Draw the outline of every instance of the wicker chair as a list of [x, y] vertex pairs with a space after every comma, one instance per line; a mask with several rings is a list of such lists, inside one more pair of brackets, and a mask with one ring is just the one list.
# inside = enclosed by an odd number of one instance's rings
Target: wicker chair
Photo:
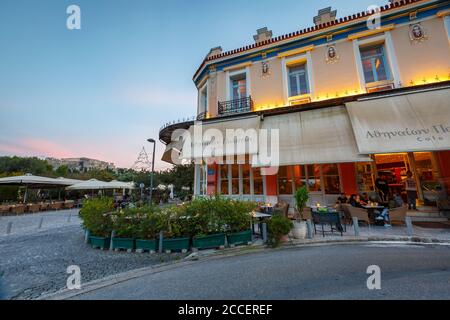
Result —
[[289, 204], [285, 202], [278, 202], [274, 207], [273, 211], [273, 215], [280, 215], [286, 217], [288, 217], [289, 209]]
[[51, 203], [49, 207], [49, 210], [61, 210], [63, 206], [64, 203], [62, 202], [53, 202], [55, 203]]
[[75, 202], [71, 200], [68, 200], [64, 202], [64, 208], [67, 209], [73, 209], [75, 205]]
[[348, 210], [349, 213], [353, 220], [354, 217], [358, 218], [358, 221], [360, 221], [364, 222], [370, 226], [370, 220], [368, 214], [368, 213], [365, 209], [359, 208], [354, 207], [348, 204], [343, 204], [344, 212], [346, 211], [344, 210]]
[[26, 208], [26, 205], [20, 204], [12, 206], [11, 211], [11, 213], [16, 215], [20, 215], [24, 213]]
[[40, 211], [41, 205], [39, 204], [29, 204], [27, 210], [28, 208], [28, 212], [32, 213], [36, 213]]
[[11, 207], [12, 206], [6, 205], [0, 205], [0, 216], [5, 216], [9, 215]]
[[400, 222], [404, 224], [406, 223], [407, 209], [406, 207], [398, 207], [400, 208], [396, 208], [389, 210], [389, 215], [391, 223], [394, 222]]

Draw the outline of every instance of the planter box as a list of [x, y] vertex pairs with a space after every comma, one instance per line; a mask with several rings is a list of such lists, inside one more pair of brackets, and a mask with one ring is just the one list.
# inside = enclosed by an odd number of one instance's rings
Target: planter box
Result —
[[136, 247], [136, 250], [148, 251], [153, 252], [151, 251], [156, 252], [158, 247], [158, 243], [157, 240], [142, 240], [136, 239], [135, 243]]
[[225, 245], [225, 234], [214, 234], [216, 235], [212, 235], [201, 237], [194, 237], [193, 242], [193, 248], [198, 249], [208, 249], [224, 247]]
[[114, 238], [112, 239], [113, 249], [114, 249], [133, 250], [135, 247], [135, 240], [130, 238]]
[[190, 240], [190, 238], [175, 238], [173, 239], [163, 239], [163, 246], [162, 250], [166, 251], [170, 250], [171, 251], [180, 251], [189, 250]]
[[246, 231], [227, 235], [228, 244], [231, 245], [247, 245], [247, 244], [252, 242], [252, 230], [248, 230]]
[[90, 236], [89, 238], [89, 242], [92, 247], [96, 248], [105, 249], [109, 249], [110, 245], [110, 238], [98, 237], [94, 236]]

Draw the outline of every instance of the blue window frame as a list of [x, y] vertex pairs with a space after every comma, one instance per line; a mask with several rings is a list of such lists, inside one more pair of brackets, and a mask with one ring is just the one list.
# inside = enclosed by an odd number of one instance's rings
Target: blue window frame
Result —
[[366, 83], [378, 82], [379, 81], [389, 80], [390, 74], [389, 67], [387, 63], [384, 46], [382, 44], [377, 46], [364, 47], [360, 49], [362, 63], [365, 80]]
[[289, 67], [289, 97], [307, 94], [309, 93], [308, 75], [307, 72], [306, 63], [305, 64]]

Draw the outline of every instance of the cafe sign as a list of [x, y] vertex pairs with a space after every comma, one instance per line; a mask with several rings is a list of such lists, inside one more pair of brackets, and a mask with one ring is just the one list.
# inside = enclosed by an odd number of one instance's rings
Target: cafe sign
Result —
[[365, 154], [428, 151], [450, 150], [450, 98], [449, 89], [444, 89], [410, 94], [359, 101], [346, 104], [347, 109], [352, 125], [359, 152]]

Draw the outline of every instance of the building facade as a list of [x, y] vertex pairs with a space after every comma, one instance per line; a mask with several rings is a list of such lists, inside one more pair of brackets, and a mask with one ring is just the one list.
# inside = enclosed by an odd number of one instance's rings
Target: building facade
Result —
[[[282, 201], [293, 202], [293, 194], [298, 187], [306, 185], [310, 191], [312, 203], [334, 203], [339, 194], [376, 193], [375, 179], [382, 174], [388, 178], [391, 192], [402, 194], [406, 171], [412, 171], [417, 182], [419, 199], [431, 205], [436, 198], [450, 195], [450, 2], [442, 0], [403, 0], [392, 1], [377, 10], [361, 12], [344, 18], [337, 18], [337, 12], [327, 8], [319, 11], [312, 27], [275, 38], [267, 28], [258, 29], [252, 45], [226, 52], [219, 47], [211, 49], [192, 79], [198, 90], [197, 116], [195, 120], [165, 125], [160, 132], [160, 139], [168, 146], [162, 160], [169, 162], [196, 159], [195, 194], [200, 195], [222, 194], [231, 197], [271, 203]], [[230, 129], [277, 130], [279, 138], [277, 167], [273, 169], [251, 160], [261, 152], [261, 146], [234, 152], [214, 153], [212, 157], [185, 156], [187, 147], [173, 134], [181, 129], [193, 131], [194, 125], [201, 125], [204, 129], [213, 128], [224, 133]], [[240, 156], [241, 161], [226, 161]]]
[[51, 164], [54, 169], [56, 169], [61, 166], [67, 166], [70, 171], [86, 172], [94, 169], [101, 170], [114, 170], [116, 166], [112, 163], [107, 162], [94, 159], [86, 158], [66, 158], [62, 159], [48, 158], [46, 160]]

